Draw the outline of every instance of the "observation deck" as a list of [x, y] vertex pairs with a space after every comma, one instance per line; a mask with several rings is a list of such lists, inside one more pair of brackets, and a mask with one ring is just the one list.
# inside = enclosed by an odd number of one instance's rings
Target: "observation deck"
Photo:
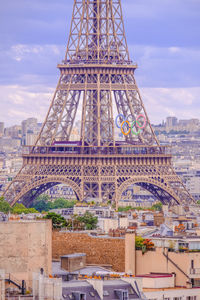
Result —
[[35, 156], [42, 156], [47, 157], [45, 156], [75, 157], [73, 156], [80, 157], [106, 157], [104, 156], [111, 157], [140, 157], [138, 156], [147, 157], [167, 157], [171, 158], [171, 146], [140, 146], [126, 145], [102, 147], [94, 146], [65, 145], [53, 145], [51, 146], [27, 146], [23, 147], [22, 157]]

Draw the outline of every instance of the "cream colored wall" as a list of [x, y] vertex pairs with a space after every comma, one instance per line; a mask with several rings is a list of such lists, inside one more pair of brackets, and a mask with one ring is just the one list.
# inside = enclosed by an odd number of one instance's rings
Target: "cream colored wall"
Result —
[[108, 233], [110, 229], [117, 229], [118, 227], [118, 221], [117, 219], [101, 218], [99, 219], [98, 220], [98, 226], [106, 233]]
[[135, 256], [135, 233], [133, 232], [129, 232], [131, 233], [126, 233], [125, 238], [125, 271], [126, 273], [135, 275], [135, 263], [136, 265]]
[[[149, 251], [142, 255], [142, 251], [136, 250], [136, 275], [141, 275], [151, 273], [149, 272], [172, 273], [172, 272], [176, 273], [176, 285], [181, 286], [187, 286], [188, 278], [180, 271], [168, 260], [166, 258], [163, 254], [163, 248], [156, 248], [156, 251]], [[191, 260], [194, 260], [194, 268], [200, 268], [200, 253], [188, 253], [172, 252], [168, 252], [168, 257], [172, 259], [178, 266], [180, 268], [191, 278], [195, 278], [195, 276], [190, 274]], [[134, 255], [134, 250], [131, 254]], [[200, 276], [198, 274], [198, 279]]]
[[39, 221], [20, 221], [0, 222], [0, 269], [4, 269], [7, 274], [9, 273], [15, 277], [19, 280], [23, 279], [27, 281], [27, 285], [31, 287], [32, 281], [32, 272], [38, 272], [43, 267], [45, 274], [51, 274], [52, 252], [52, 229], [51, 220], [44, 220]]
[[118, 220], [116, 219], [104, 219], [105, 223], [105, 232], [109, 232], [110, 229], [117, 229], [118, 227]]
[[123, 217], [125, 218], [119, 218], [119, 227], [126, 227], [124, 228], [128, 227], [129, 223], [129, 221], [127, 217]]
[[189, 299], [186, 297], [192, 297], [196, 296], [196, 300], [200, 300], [200, 294], [199, 289], [183, 289], [179, 288], [181, 289], [172, 289], [160, 291], [161, 290], [156, 291], [152, 291], [144, 292], [144, 293], [148, 300], [149, 299], [154, 299], [159, 300], [168, 299], [173, 300], [176, 298], [181, 298], [181, 300], [185, 300]]
[[4, 270], [0, 270], [0, 300], [5, 300], [5, 272]]
[[173, 288], [175, 286], [174, 277], [167, 277], [155, 278], [143, 277], [142, 280], [143, 284], [143, 288]]

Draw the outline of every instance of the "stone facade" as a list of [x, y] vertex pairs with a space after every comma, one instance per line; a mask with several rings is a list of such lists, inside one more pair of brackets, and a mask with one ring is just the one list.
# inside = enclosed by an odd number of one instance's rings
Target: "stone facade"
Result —
[[32, 272], [39, 272], [42, 267], [46, 274], [51, 274], [52, 245], [52, 227], [51, 220], [42, 220], [40, 221], [18, 221], [0, 222], [0, 269], [4, 269], [7, 276], [10, 274], [11, 278], [15, 279], [15, 277], [18, 281], [25, 280], [28, 287], [32, 285]]
[[144, 274], [149, 274], [150, 272], [157, 273], [176, 273], [175, 282], [176, 286], [180, 286], [191, 287], [192, 281], [200, 280], [200, 253], [192, 253], [170, 252], [163, 248], [156, 248], [155, 251], [148, 251], [143, 254], [141, 250], [135, 251], [135, 233], [133, 232], [126, 233], [125, 238], [110, 237], [92, 237], [86, 233], [54, 232], [53, 235], [53, 258], [59, 259], [63, 255], [78, 253], [86, 253], [86, 264], [106, 265], [107, 264], [111, 265], [113, 270], [121, 272], [131, 273], [136, 276]]
[[105, 238], [93, 237], [86, 233], [75, 233], [77, 232], [69, 233], [55, 232], [53, 234], [52, 248], [53, 254], [53, 259], [58, 259], [64, 255], [76, 253], [86, 253], [86, 264], [94, 264], [111, 265], [113, 270], [123, 272], [125, 269], [125, 238], [113, 238], [107, 237]]

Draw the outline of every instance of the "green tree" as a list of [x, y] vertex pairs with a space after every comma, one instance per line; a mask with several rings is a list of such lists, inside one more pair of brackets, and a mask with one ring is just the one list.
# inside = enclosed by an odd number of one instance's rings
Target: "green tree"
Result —
[[77, 216], [79, 215], [73, 215], [67, 222], [67, 227], [68, 229], [77, 230], [84, 230], [85, 228], [85, 224], [82, 222], [81, 222], [79, 217]]
[[6, 214], [8, 214], [9, 211], [11, 211], [11, 207], [7, 201], [5, 201], [3, 197], [0, 197], [0, 212], [2, 212]]
[[38, 211], [34, 208], [27, 208], [21, 203], [16, 203], [12, 209], [12, 213], [15, 214], [23, 214], [21, 213], [27, 214], [34, 213], [38, 213]]
[[34, 208], [40, 212], [45, 211], [49, 210], [48, 209], [48, 203], [47, 205], [46, 201], [42, 200], [40, 201], [38, 201], [30, 206], [32, 206], [32, 208]]
[[138, 249], [142, 249], [142, 248], [144, 244], [142, 243], [144, 243], [144, 239], [140, 236], [136, 236], [135, 239], [135, 248]]
[[45, 219], [50, 219], [52, 220], [52, 224], [53, 228], [61, 228], [66, 226], [66, 221], [64, 217], [63, 217], [59, 214], [57, 214], [53, 212], [49, 212], [44, 218]]
[[158, 211], [162, 211], [162, 206], [163, 206], [161, 202], [157, 203], [153, 205], [152, 206], [152, 210]]
[[66, 208], [70, 208], [74, 206], [76, 202], [76, 200], [67, 200], [63, 198], [59, 198], [57, 199], [53, 202], [49, 201], [49, 199], [48, 195], [42, 195], [38, 197], [37, 198], [37, 199], [33, 201], [31, 207], [33, 207], [37, 210], [41, 212], [43, 211], [47, 211], [46, 212], [52, 209]]
[[125, 207], [120, 207], [118, 208], [118, 212], [120, 212], [132, 210], [137, 210], [138, 211], [148, 209], [144, 207], [137, 207], [127, 206]]
[[149, 239], [145, 239], [140, 236], [136, 236], [135, 239], [135, 248], [139, 250], [142, 250], [143, 255], [147, 250], [150, 250], [154, 248], [154, 243], [151, 243], [153, 242]]
[[39, 196], [34, 200], [34, 203], [42, 201], [48, 202], [50, 199], [49, 195], [45, 194], [43, 194]]
[[84, 223], [85, 224], [85, 228], [88, 230], [96, 229], [98, 221], [98, 218], [93, 216], [95, 215], [91, 214], [93, 213], [88, 212], [87, 212], [82, 216], [78, 216], [77, 218], [80, 223]]
[[53, 202], [50, 204], [52, 204], [52, 208], [54, 209], [65, 208], [70, 208], [74, 206], [76, 202], [77, 201], [70, 200], [72, 201], [68, 200], [67, 200], [63, 198], [59, 198], [57, 199]]

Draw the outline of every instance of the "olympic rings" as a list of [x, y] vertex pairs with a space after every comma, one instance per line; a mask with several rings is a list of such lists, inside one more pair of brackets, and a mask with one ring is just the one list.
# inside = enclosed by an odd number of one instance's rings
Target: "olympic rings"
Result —
[[[121, 128], [122, 134], [126, 135], [125, 136], [129, 134], [131, 130], [130, 124], [129, 121], [125, 120], [127, 121], [123, 121], [121, 125]], [[129, 131], [126, 133], [124, 132], [123, 127], [123, 126], [126, 122], [127, 123], [129, 127]]]
[[[144, 129], [146, 125], [147, 121], [145, 116], [143, 114], [139, 114], [136, 118], [131, 125], [130, 116], [133, 119], [132, 115], [128, 115], [125, 119], [125, 116], [123, 114], [119, 114], [116, 118], [115, 121], [115, 125], [116, 123], [117, 128], [121, 129], [122, 134], [126, 136], [131, 132], [132, 134], [137, 136], [137, 135], [141, 133], [141, 129]], [[119, 118], [123, 119], [123, 120], [120, 126], [118, 123], [118, 120]], [[128, 124], [128, 128], [129, 128], [127, 132], [124, 131], [124, 127], [126, 126], [126, 128]], [[134, 125], [136, 129], [138, 128], [140, 129], [136, 131], [137, 132], [133, 131], [133, 129]], [[142, 119], [142, 124], [138, 121]]]

